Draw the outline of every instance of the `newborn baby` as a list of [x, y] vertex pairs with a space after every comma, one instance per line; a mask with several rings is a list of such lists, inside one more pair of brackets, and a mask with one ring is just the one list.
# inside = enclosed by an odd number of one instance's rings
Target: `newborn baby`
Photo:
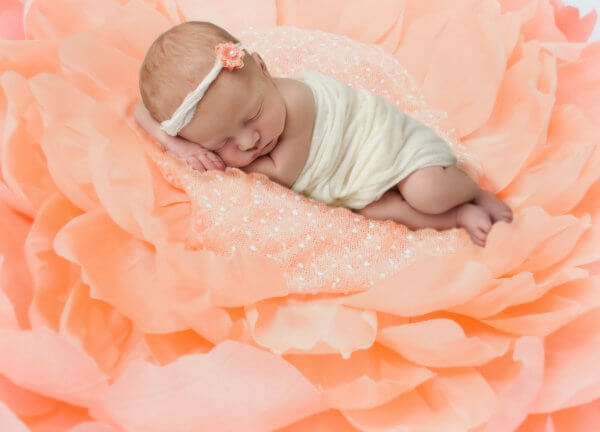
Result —
[[455, 165], [456, 160], [448, 144], [431, 129], [381, 98], [363, 89], [356, 91], [332, 78], [308, 70], [296, 79], [272, 77], [259, 54], [246, 52], [237, 39], [218, 26], [203, 22], [185, 22], [162, 34], [150, 47], [140, 71], [140, 88], [143, 104], [138, 105], [135, 115], [138, 122], [168, 150], [184, 159], [196, 169], [223, 169], [227, 166], [264, 174], [274, 181], [297, 192], [334, 206], [344, 206], [369, 218], [394, 220], [412, 229], [428, 228], [443, 229], [462, 227], [468, 231], [474, 243], [483, 247], [492, 224], [498, 221], [512, 222], [512, 210], [494, 195], [479, 188], [476, 183]]

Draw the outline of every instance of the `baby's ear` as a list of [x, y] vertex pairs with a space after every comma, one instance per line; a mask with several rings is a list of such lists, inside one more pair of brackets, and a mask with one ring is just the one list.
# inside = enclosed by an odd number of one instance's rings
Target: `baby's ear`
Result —
[[257, 52], [253, 52], [251, 55], [264, 72], [268, 72], [266, 65], [264, 61], [261, 56]]

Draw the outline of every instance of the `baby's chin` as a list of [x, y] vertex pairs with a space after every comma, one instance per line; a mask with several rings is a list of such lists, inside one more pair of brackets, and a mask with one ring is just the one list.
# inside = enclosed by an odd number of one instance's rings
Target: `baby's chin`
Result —
[[243, 168], [249, 165], [259, 158], [270, 154], [279, 143], [277, 138], [263, 149], [262, 151], [248, 156], [248, 157], [243, 160], [238, 159], [234, 160], [224, 160], [227, 167]]
[[227, 167], [242, 169], [246, 167], [256, 160], [259, 156], [255, 157], [252, 157], [247, 160], [243, 161], [238, 160], [234, 161], [224, 161]]

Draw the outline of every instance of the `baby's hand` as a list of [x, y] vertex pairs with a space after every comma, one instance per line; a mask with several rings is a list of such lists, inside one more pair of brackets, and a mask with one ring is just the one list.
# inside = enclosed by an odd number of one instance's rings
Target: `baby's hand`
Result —
[[199, 171], [212, 170], [210, 169], [225, 170], [225, 164], [219, 156], [215, 153], [211, 151], [202, 148], [198, 146], [198, 149], [194, 152], [192, 152], [186, 156], [184, 158], [189, 165], [193, 168]]
[[225, 164], [217, 154], [201, 147], [200, 145], [176, 136], [174, 137], [170, 136], [160, 129], [159, 123], [154, 120], [141, 101], [136, 106], [134, 110], [134, 117], [140, 126], [158, 141], [164, 149], [169, 151], [187, 162], [193, 168], [200, 171], [204, 171], [212, 169], [225, 170]]
[[171, 151], [189, 164], [193, 168], [199, 171], [204, 171], [213, 169], [224, 170], [226, 166], [222, 159], [215, 153], [209, 150], [203, 148], [197, 144], [178, 137], [172, 137], [166, 145], [167, 149]]

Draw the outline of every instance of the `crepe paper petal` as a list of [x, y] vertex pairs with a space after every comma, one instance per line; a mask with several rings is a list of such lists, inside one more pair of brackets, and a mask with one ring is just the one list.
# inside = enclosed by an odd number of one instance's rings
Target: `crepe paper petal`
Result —
[[352, 353], [348, 359], [344, 359], [338, 354], [322, 354], [317, 357], [310, 355], [286, 354], [285, 358], [305, 376], [321, 391], [329, 406], [341, 409], [357, 409], [372, 408], [388, 402], [401, 394], [411, 391], [424, 382], [434, 377], [436, 373], [426, 368], [414, 365], [382, 345], [376, 343], [368, 350], [360, 350]]
[[[549, 54], [542, 52], [537, 44], [530, 42], [522, 46], [517, 58], [508, 68], [497, 91], [504, 96], [498, 99], [487, 123], [465, 139], [465, 143], [483, 161], [485, 176], [482, 186], [496, 192], [503, 190], [525, 166], [545, 137], [547, 124], [552, 111], [557, 83], [555, 61]], [[507, 147], [510, 143], [521, 143], [510, 152]], [[526, 83], [535, 82], [535, 87]], [[495, 159], [498, 163], [490, 163]]]
[[560, 432], [576, 431], [589, 429], [590, 430], [594, 430], [600, 428], [600, 398], [595, 401], [585, 405], [576, 406], [572, 408], [559, 411], [559, 412], [552, 414], [552, 418], [555, 429], [555, 431]]
[[98, 422], [83, 422], [69, 429], [68, 432], [119, 432], [119, 430], [114, 427], [107, 424], [102, 423]]
[[501, 402], [500, 407], [491, 417], [482, 430], [484, 432], [500, 432], [514, 430], [520, 425], [527, 416], [536, 399], [542, 386], [544, 365], [544, 347], [541, 338], [526, 336], [516, 340], [514, 351], [485, 365], [479, 369], [498, 396]]
[[576, 7], [563, 5], [561, 0], [551, 0], [551, 4], [555, 11], [555, 19], [557, 27], [562, 31], [570, 42], [586, 42], [592, 33], [597, 22], [597, 11], [593, 9], [582, 17], [580, 12]]
[[56, 400], [49, 398], [28, 390], [15, 384], [3, 376], [0, 376], [0, 401], [6, 405], [6, 408], [20, 418], [32, 417], [45, 415], [57, 410], [59, 404]]
[[[596, 309], [580, 317], [550, 336], [546, 344], [547, 358], [543, 386], [532, 412], [548, 412], [592, 402], [600, 397], [600, 376], [594, 361], [597, 357], [600, 349], [600, 339], [596, 331], [600, 319], [600, 315]], [[595, 288], [600, 289], [600, 285]]]
[[267, 347], [277, 354], [309, 352], [316, 354], [322, 354], [336, 352], [341, 354], [343, 358], [348, 358], [352, 352], [370, 347], [374, 343], [377, 332], [377, 322], [375, 312], [346, 307], [331, 301], [312, 301], [308, 302], [289, 300], [282, 302], [274, 298], [273, 300], [263, 301], [246, 308], [246, 317], [254, 340], [263, 346]]
[[16, 324], [20, 328], [27, 328], [29, 324], [29, 319], [27, 315], [27, 309], [32, 297], [33, 284], [24, 259], [22, 246], [25, 240], [31, 222], [10, 208], [0, 201], [0, 248], [0, 289], [3, 293], [2, 298], [3, 309], [2, 320], [7, 328], [14, 328]]
[[[228, 0], [216, 3], [209, 0], [191, 1], [179, 0], [175, 0], [176, 5], [179, 13], [180, 22], [198, 20], [203, 20], [213, 22], [218, 25], [226, 26], [234, 34], [249, 26], [264, 27], [270, 27], [276, 25], [278, 17], [278, 6], [270, 0], [255, 0], [252, 4], [252, 14], [242, 7], [234, 0]], [[158, 3], [163, 4], [172, 3], [166, 0], [159, 0]]]
[[[96, 212], [83, 215], [74, 219], [57, 234], [55, 245], [59, 255], [82, 266], [84, 283], [91, 285], [91, 297], [110, 303], [146, 332], [166, 333], [187, 328], [194, 312], [204, 309], [213, 302], [215, 306], [235, 307], [267, 297], [288, 294], [281, 272], [267, 259], [240, 252], [239, 259], [232, 261], [217, 256], [209, 252], [184, 250], [180, 245], [161, 244], [156, 250], [143, 241], [137, 240], [118, 228], [106, 214]], [[210, 338], [224, 335], [222, 330], [218, 330], [218, 334], [205, 334]], [[113, 263], [111, 272], [105, 272], [107, 262]], [[219, 323], [207, 322], [216, 331]], [[220, 286], [213, 283], [219, 280], [229, 281]], [[154, 287], [151, 296], [147, 289], [148, 285]], [[232, 269], [237, 262], [237, 270]]]
[[66, 339], [51, 331], [43, 328], [27, 331], [19, 331], [4, 329], [0, 329], [0, 344], [1, 350], [4, 354], [0, 359], [0, 372], [16, 384], [26, 389], [70, 403], [74, 405], [85, 406], [99, 391], [107, 386], [107, 378], [98, 368], [93, 359], [71, 344]]
[[27, 39], [62, 39], [77, 33], [84, 32], [88, 29], [98, 26], [117, 12], [117, 8], [122, 3], [117, 0], [109, 0], [99, 3], [92, 0], [84, 0], [79, 3], [75, 3], [71, 0], [60, 0], [56, 1], [36, 0], [25, 4], [24, 28]]
[[402, 18], [406, 5], [401, 2], [386, 0], [382, 3], [383, 7], [374, 9], [372, 19], [378, 25], [372, 25], [363, 20], [365, 8], [369, 8], [369, 3], [365, 0], [358, 1], [348, 5], [344, 5], [334, 2], [323, 4], [313, 0], [309, 1], [287, 0], [278, 3], [278, 25], [316, 28], [339, 34], [351, 35], [354, 39], [371, 43], [379, 43], [392, 49], [397, 44], [399, 36], [396, 32], [401, 31], [402, 23]]
[[509, 349], [509, 341], [505, 339], [504, 343], [490, 343], [478, 337], [468, 337], [460, 326], [450, 319], [431, 319], [398, 326], [391, 326], [379, 331], [377, 341], [394, 350], [413, 363], [436, 368], [478, 366], [485, 364], [504, 354]]
[[5, 0], [0, 8], [0, 39], [24, 39], [24, 32], [22, 24], [23, 14], [23, 4], [18, 0]]
[[[428, 260], [420, 260], [406, 267], [396, 278], [391, 278], [366, 292], [339, 298], [339, 302], [348, 306], [365, 307], [402, 316], [418, 315], [449, 307], [462, 302], [462, 298], [467, 299], [478, 293], [482, 292], [490, 281], [491, 275], [487, 267], [478, 262], [471, 261], [464, 263], [462, 268], [454, 264], [459, 262], [459, 255], [440, 258], [434, 257]], [[419, 286], [419, 290], [414, 290], [415, 286]]]
[[362, 410], [347, 410], [343, 412], [347, 419], [355, 426], [362, 430], [384, 430], [388, 428], [404, 428], [411, 431], [446, 430], [453, 431], [472, 429], [482, 424], [496, 408], [497, 400], [492, 390], [478, 372], [468, 370], [438, 376], [428, 381], [418, 389], [400, 396], [388, 403], [372, 409]]
[[593, 84], [596, 80], [592, 71], [596, 71], [600, 64], [600, 43], [596, 42], [587, 45], [577, 60], [573, 62], [568, 62], [558, 65], [557, 70], [558, 86], [556, 92], [556, 105], [568, 104], [575, 105], [584, 112], [597, 128], [600, 120], [600, 103], [598, 102], [600, 94], [598, 88]]
[[359, 432], [359, 430], [354, 427], [336, 410], [328, 410], [328, 411], [316, 414], [305, 418], [283, 428], [277, 429], [277, 432], [302, 432], [306, 431], [317, 432], [327, 432], [331, 431], [342, 432]]
[[213, 431], [274, 429], [327, 409], [318, 391], [292, 367], [280, 358], [264, 351], [233, 341], [225, 341], [206, 354], [191, 354], [183, 356], [169, 365], [157, 367], [149, 363], [132, 362], [129, 367], [90, 407], [90, 411], [96, 418], [107, 421], [126, 430], [144, 430], [148, 432], [170, 430], [209, 430]]

